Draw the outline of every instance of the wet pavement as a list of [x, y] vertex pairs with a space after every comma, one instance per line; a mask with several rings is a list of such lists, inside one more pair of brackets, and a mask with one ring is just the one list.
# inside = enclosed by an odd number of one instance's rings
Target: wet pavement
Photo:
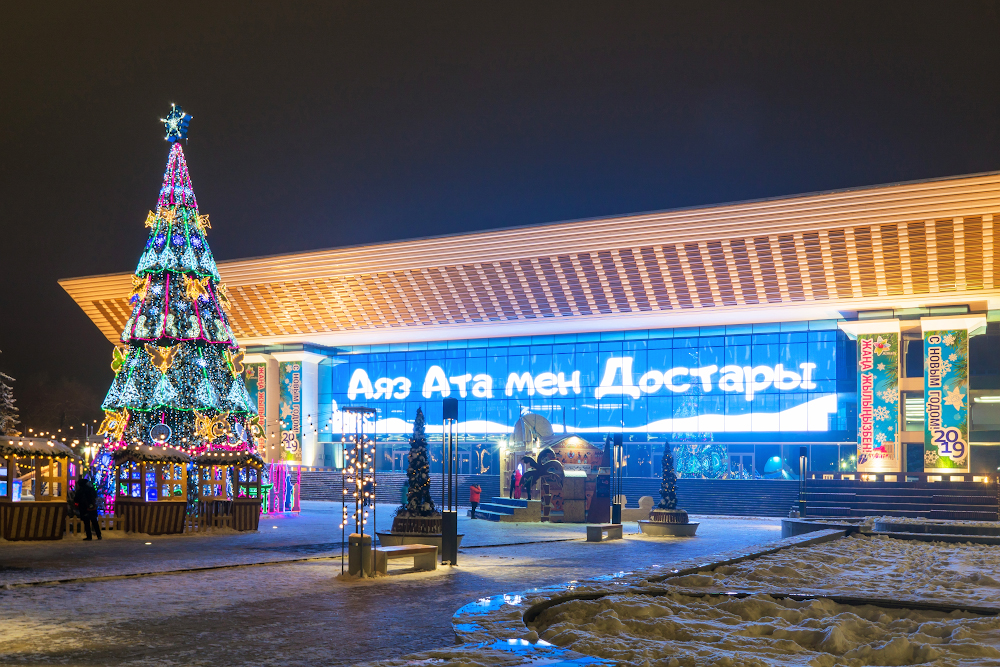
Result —
[[[307, 503], [301, 516], [263, 520], [258, 534], [191, 535], [167, 538], [115, 537], [99, 542], [68, 541], [45, 544], [0, 543], [0, 600], [0, 664], [269, 665], [351, 664], [452, 645], [455, 640], [450, 618], [459, 607], [479, 597], [615, 572], [671, 563], [780, 539], [780, 519], [701, 517], [698, 538], [655, 540], [637, 534], [636, 524], [625, 524], [625, 540], [586, 544], [584, 525], [497, 524], [460, 518], [459, 530], [466, 535], [457, 566], [416, 573], [397, 560], [388, 577], [351, 581], [341, 578], [339, 504]], [[391, 523], [391, 512], [379, 506], [378, 527]], [[28, 585], [24, 582], [75, 580], [69, 583]]]

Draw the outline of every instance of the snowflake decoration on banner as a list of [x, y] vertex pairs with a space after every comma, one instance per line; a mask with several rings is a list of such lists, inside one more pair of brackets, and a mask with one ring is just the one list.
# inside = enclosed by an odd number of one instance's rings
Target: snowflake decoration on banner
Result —
[[886, 441], [886, 434], [881, 432], [876, 435], [875, 439], [880, 445], [885, 443]]
[[956, 387], [955, 389], [947, 392], [946, 397], [943, 402], [948, 405], [953, 406], [957, 411], [965, 407], [964, 401], [965, 397], [962, 393], [962, 387]]
[[886, 403], [890, 404], [894, 404], [898, 402], [899, 392], [898, 388], [892, 388], [877, 393], [877, 395], [883, 399]]
[[874, 415], [875, 419], [879, 421], [884, 421], [890, 418], [890, 414], [888, 409], [884, 406], [880, 406], [874, 410]]
[[949, 355], [948, 360], [952, 362], [957, 361], [958, 357], [957, 354], [953, 353]]
[[925, 450], [924, 461], [925, 467], [936, 467], [939, 462], [939, 454], [934, 450]]
[[885, 369], [885, 365], [884, 363], [880, 363], [877, 365], [877, 369], [880, 371], [884, 371]]
[[943, 360], [940, 362], [941, 366], [941, 374], [949, 374], [952, 369], [952, 365], [948, 360]]
[[952, 334], [948, 334], [943, 337], [943, 341], [947, 346], [951, 346], [955, 343], [955, 338]]

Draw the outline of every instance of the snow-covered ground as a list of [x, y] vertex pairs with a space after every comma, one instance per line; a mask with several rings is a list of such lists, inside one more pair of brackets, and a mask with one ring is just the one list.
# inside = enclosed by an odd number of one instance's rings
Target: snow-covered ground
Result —
[[[766, 556], [681, 577], [640, 580], [628, 592], [614, 592], [597, 600], [571, 600], [544, 611], [531, 626], [542, 639], [578, 652], [631, 665], [807, 665], [811, 667], [832, 667], [836, 665], [1000, 665], [1000, 617], [955, 611], [949, 613], [837, 603], [823, 596], [881, 599], [1000, 608], [1000, 548], [988, 545], [937, 543], [893, 539], [885, 536], [856, 535], [816, 545], [790, 548]], [[800, 602], [771, 596], [786, 592], [817, 596]], [[740, 599], [716, 593], [753, 592], [752, 596]], [[641, 594], [658, 589], [666, 595]]]
[[[498, 524], [459, 517], [460, 531], [466, 534], [457, 567], [414, 573], [405, 561], [393, 561], [389, 577], [359, 581], [340, 581], [338, 505], [329, 503], [308, 504], [300, 517], [268, 520], [257, 534], [158, 538], [126, 537], [102, 542], [8, 543], [0, 545], [0, 664], [135, 665], [344, 665], [392, 658], [429, 649], [432, 665], [455, 646], [452, 616], [459, 607], [482, 596], [656, 565], [666, 568], [686, 559], [704, 559], [717, 552], [767, 543], [780, 536], [780, 523], [777, 519], [703, 518], [698, 539], [651, 540], [639, 534], [634, 523], [627, 527], [624, 540], [587, 544], [583, 525]], [[134, 576], [123, 575], [222, 565], [230, 568]], [[335, 558], [267, 564], [271, 559], [328, 555]], [[20, 585], [27, 581], [47, 581], [80, 577], [71, 583], [36, 586]], [[390, 515], [379, 507], [379, 524]], [[244, 567], [245, 562], [266, 562], [260, 566]], [[494, 664], [511, 664], [509, 655]]]
[[558, 605], [544, 612], [534, 624], [542, 639], [587, 655], [612, 659], [619, 664], [683, 666], [735, 666], [808, 665], [812, 667], [937, 664], [942, 665], [1000, 665], [1000, 619], [961, 612], [944, 613], [929, 611], [893, 610], [870, 606], [847, 606], [823, 598], [798, 602], [759, 594], [738, 600], [727, 596], [694, 597], [676, 593], [663, 596], [613, 595], [590, 601], [576, 600]]
[[730, 566], [719, 567], [713, 571], [669, 580], [670, 585], [715, 591], [834, 592], [860, 597], [936, 601], [1000, 607], [1000, 547], [992, 545], [959, 544], [902, 540], [881, 536], [854, 535], [847, 538], [812, 546], [787, 549], [771, 555]]

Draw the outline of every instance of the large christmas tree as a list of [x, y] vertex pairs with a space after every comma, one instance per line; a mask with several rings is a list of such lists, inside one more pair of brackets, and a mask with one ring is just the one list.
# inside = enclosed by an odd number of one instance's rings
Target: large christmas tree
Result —
[[120, 338], [122, 345], [115, 348], [112, 366], [116, 376], [102, 406], [106, 414], [101, 430], [112, 450], [133, 444], [168, 446], [197, 455], [209, 449], [251, 450], [260, 431], [255, 408], [242, 379], [243, 357], [228, 320], [229, 300], [208, 244], [206, 233], [211, 228], [208, 216], [200, 214], [180, 140], [185, 138], [190, 117], [175, 105], [164, 122], [171, 146], [155, 212], [150, 211], [145, 221], [149, 237], [134, 273], [129, 301], [132, 310]]

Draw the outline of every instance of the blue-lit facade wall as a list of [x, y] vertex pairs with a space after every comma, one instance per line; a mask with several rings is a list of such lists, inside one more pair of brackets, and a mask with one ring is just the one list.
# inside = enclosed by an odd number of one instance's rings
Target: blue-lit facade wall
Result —
[[[666, 440], [675, 446], [683, 473], [718, 477], [740, 462], [743, 477], [780, 477], [797, 468], [799, 446], [809, 446], [813, 470], [835, 470], [849, 464], [856, 438], [856, 397], [855, 346], [833, 321], [807, 322], [482, 339], [337, 348], [319, 366], [320, 443], [339, 443], [342, 423], [339, 407], [362, 404], [378, 409], [376, 431], [385, 453], [379, 456], [380, 468], [392, 468], [390, 449], [405, 447], [417, 408], [424, 409], [432, 442], [439, 442], [442, 397], [459, 398], [458, 436], [463, 446], [474, 452], [486, 449], [492, 459], [521, 414], [529, 411], [548, 418], [555, 432], [574, 433], [601, 444], [607, 435], [622, 432], [628, 448], [629, 475], [656, 475]], [[705, 457], [719, 459], [706, 469]]]

